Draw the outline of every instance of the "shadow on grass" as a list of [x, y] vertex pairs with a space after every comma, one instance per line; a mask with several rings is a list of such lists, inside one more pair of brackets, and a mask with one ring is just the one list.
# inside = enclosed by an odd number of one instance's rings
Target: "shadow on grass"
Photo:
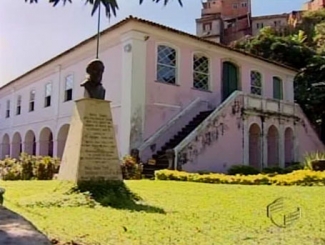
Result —
[[127, 187], [123, 181], [114, 181], [94, 180], [89, 181], [80, 181], [76, 187], [74, 187], [72, 191], [75, 192], [89, 193], [94, 200], [100, 204], [105, 207], [110, 207], [118, 209], [134, 211], [141, 211], [149, 213], [154, 213], [167, 214], [164, 210], [158, 207], [148, 205], [144, 203], [142, 198], [133, 192]]

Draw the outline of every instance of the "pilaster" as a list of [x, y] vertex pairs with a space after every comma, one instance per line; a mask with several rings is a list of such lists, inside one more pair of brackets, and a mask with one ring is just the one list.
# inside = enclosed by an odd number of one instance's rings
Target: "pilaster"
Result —
[[262, 158], [261, 167], [262, 169], [266, 167], [267, 167], [268, 163], [268, 147], [267, 136], [268, 130], [267, 123], [263, 122], [262, 131]]
[[146, 51], [147, 47], [146, 42], [146, 34], [136, 31], [130, 31], [121, 36], [122, 46], [122, 85], [121, 83], [122, 90], [121, 99], [122, 103], [121, 120], [122, 123], [120, 133], [120, 152], [122, 156], [129, 153], [130, 149], [139, 147], [143, 142], [143, 138], [145, 115], [146, 84]]
[[283, 122], [280, 121], [279, 126], [279, 157], [279, 167], [284, 168], [285, 166], [285, 146], [284, 131], [284, 127]]
[[244, 165], [248, 165], [250, 164], [249, 159], [249, 127], [247, 117], [243, 118], [243, 163]]

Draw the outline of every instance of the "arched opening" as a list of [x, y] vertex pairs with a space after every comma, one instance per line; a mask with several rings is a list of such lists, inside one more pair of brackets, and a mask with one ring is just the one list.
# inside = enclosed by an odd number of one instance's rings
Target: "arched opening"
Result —
[[267, 154], [268, 158], [268, 167], [278, 167], [279, 165], [279, 135], [278, 131], [276, 127], [272, 125], [268, 130], [267, 139], [267, 144], [268, 150]]
[[251, 125], [249, 131], [249, 164], [257, 169], [260, 169], [261, 167], [261, 130], [259, 126], [255, 123]]
[[43, 128], [40, 134], [39, 141], [39, 154], [42, 156], [53, 156], [53, 136], [52, 131], [48, 128]]
[[57, 140], [57, 157], [62, 158], [64, 150], [67, 137], [69, 130], [69, 126], [68, 124], [64, 124], [60, 129], [58, 133]]
[[16, 132], [13, 136], [12, 143], [12, 148], [11, 157], [16, 158], [18, 158], [19, 157], [21, 152], [22, 152], [22, 139], [20, 133]]
[[293, 130], [291, 128], [287, 128], [285, 131], [285, 136], [284, 134], [285, 140], [285, 164], [286, 166], [292, 164], [290, 163], [294, 162], [294, 137]]
[[239, 90], [239, 74], [238, 67], [233, 63], [228, 61], [224, 61], [222, 67], [222, 99], [223, 101], [229, 97], [234, 91]]
[[2, 148], [1, 157], [2, 159], [6, 157], [6, 156], [10, 156], [10, 139], [8, 134], [5, 134], [2, 139]]
[[31, 130], [30, 130], [26, 133], [25, 138], [24, 152], [30, 155], [36, 155], [36, 138], [34, 132]]

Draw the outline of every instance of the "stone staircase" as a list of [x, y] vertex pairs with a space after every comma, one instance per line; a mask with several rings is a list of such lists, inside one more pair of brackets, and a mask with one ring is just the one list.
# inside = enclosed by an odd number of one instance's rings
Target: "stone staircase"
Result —
[[152, 156], [152, 159], [155, 159], [156, 163], [155, 165], [151, 165], [145, 164], [143, 167], [143, 174], [145, 178], [153, 178], [154, 176], [154, 171], [168, 168], [168, 161], [165, 155], [166, 150], [175, 148], [180, 142], [184, 139], [202, 122], [214, 111], [212, 110], [210, 111], [203, 111], [198, 114], [184, 127], [158, 151], [157, 152], [157, 153]]

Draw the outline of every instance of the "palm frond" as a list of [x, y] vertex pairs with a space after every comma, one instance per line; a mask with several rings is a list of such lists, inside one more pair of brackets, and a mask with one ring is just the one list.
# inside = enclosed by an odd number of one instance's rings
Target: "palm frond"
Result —
[[[109, 19], [113, 13], [114, 16], [116, 16], [117, 10], [119, 9], [118, 5], [117, 0], [85, 0], [87, 5], [88, 4], [93, 5], [93, 6], [91, 14], [93, 17], [94, 13], [98, 10], [100, 4], [103, 4], [105, 8], [106, 15]], [[72, 0], [49, 0], [49, 3], [52, 3], [54, 7], [59, 3], [62, 2], [65, 6], [66, 2], [72, 3]], [[156, 3], [161, 3], [159, 2], [163, 1], [164, 5], [166, 6], [171, 0], [151, 0]], [[25, 2], [34, 3], [38, 3], [38, 0], [25, 0]], [[178, 0], [178, 3], [181, 5], [179, 6], [183, 6], [182, 0]], [[145, 1], [143, 0], [139, 0], [140, 5]]]

